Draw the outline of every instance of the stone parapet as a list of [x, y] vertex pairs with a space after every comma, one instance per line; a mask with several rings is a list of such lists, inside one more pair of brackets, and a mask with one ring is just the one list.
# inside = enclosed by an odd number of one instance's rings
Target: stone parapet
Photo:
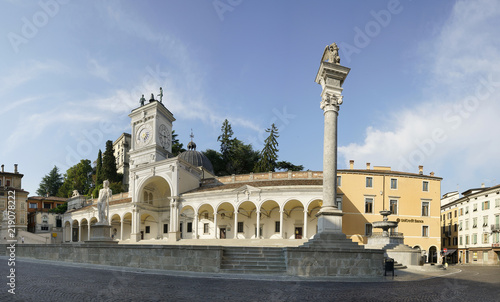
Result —
[[[28, 244], [16, 245], [16, 256], [47, 260], [119, 266], [181, 271], [206, 272], [214, 273], [219, 272], [222, 253], [222, 247], [214, 246], [171, 246], [149, 245], [115, 245], [103, 243], [89, 245], [87, 244], [64, 244], [42, 245]], [[3, 250], [7, 251], [5, 244], [0, 246]]]
[[384, 257], [384, 252], [379, 250], [373, 250], [354, 248], [337, 248], [339, 249], [323, 248], [287, 247], [285, 251], [287, 266], [287, 274], [297, 276], [334, 276], [357, 277], [365, 277], [382, 276], [384, 269], [383, 265]]

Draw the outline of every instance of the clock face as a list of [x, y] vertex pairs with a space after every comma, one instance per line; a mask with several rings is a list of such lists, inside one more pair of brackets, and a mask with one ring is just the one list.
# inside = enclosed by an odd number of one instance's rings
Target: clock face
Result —
[[163, 124], [159, 126], [159, 138], [160, 144], [163, 148], [168, 149], [170, 146], [170, 134], [166, 126], [166, 125]]
[[150, 125], [146, 125], [138, 129], [136, 140], [139, 145], [143, 145], [148, 143], [151, 139], [153, 135], [152, 127]]

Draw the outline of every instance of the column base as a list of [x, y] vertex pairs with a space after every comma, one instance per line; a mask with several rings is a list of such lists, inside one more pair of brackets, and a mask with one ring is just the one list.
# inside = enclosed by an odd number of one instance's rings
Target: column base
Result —
[[85, 242], [90, 244], [97, 243], [102, 243], [117, 244], [118, 242], [113, 240], [111, 236], [111, 226], [107, 225], [95, 225], [91, 227], [91, 235], [90, 240]]
[[342, 215], [343, 215], [342, 211], [336, 208], [332, 207], [330, 208], [322, 208], [316, 215], [318, 218], [318, 233], [337, 233], [342, 234]]
[[141, 239], [141, 234], [139, 233], [131, 233], [130, 236], [130, 241], [136, 243], [140, 241]]
[[181, 239], [180, 236], [180, 232], [169, 232], [168, 235], [168, 241], [174, 241], [174, 242], [179, 240]]

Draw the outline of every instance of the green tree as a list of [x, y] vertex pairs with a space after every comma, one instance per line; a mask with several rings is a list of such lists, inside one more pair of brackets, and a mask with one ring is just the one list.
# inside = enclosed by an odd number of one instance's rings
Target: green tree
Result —
[[221, 131], [221, 135], [217, 139], [218, 142], [220, 142], [220, 147], [221, 157], [223, 162], [225, 166], [223, 170], [224, 171], [224, 175], [228, 175], [233, 174], [234, 170], [233, 163], [233, 155], [235, 139], [232, 138], [234, 133], [230, 124], [226, 118], [222, 124]]
[[56, 165], [48, 174], [43, 177], [38, 189], [35, 193], [40, 196], [44, 196], [47, 194], [50, 196], [56, 196], [59, 190], [63, 183], [63, 178], [58, 169]]
[[79, 163], [69, 168], [64, 175], [64, 181], [62, 185], [59, 189], [57, 196], [64, 197], [71, 197], [73, 190], [77, 190], [82, 195], [86, 194], [92, 186], [92, 174], [93, 170], [91, 166], [91, 161], [87, 159], [82, 159]]
[[101, 184], [103, 180], [108, 180], [110, 183], [115, 182], [122, 181], [122, 179], [118, 179], [118, 177], [116, 165], [116, 159], [114, 155], [113, 147], [113, 143], [110, 139], [106, 143], [105, 151], [102, 157], [102, 180], [100, 183], [98, 180], [97, 184]]
[[175, 133], [175, 130], [173, 130], [172, 133], [172, 153], [174, 157], [187, 150], [183, 148], [183, 144], [179, 142], [178, 136], [179, 135]]
[[303, 165], [294, 165], [291, 163], [287, 161], [281, 161], [277, 162], [277, 167], [275, 167], [279, 170], [288, 171], [303, 171], [304, 168]]
[[255, 167], [255, 172], [262, 172], [273, 171], [277, 168], [277, 164], [278, 154], [277, 156], [278, 149], [278, 145], [277, 138], [279, 137], [277, 128], [273, 122], [270, 128], [265, 130], [269, 135], [265, 140], [265, 144], [260, 154], [260, 158]]
[[216, 151], [212, 149], [208, 149], [202, 153], [209, 159], [212, 164], [215, 176], [220, 176], [227, 175], [225, 172], [225, 166], [221, 153]]
[[232, 169], [230, 174], [246, 174], [252, 172], [256, 164], [259, 160], [259, 152], [254, 150], [251, 144], [246, 144], [236, 138], [233, 141], [233, 148], [231, 154], [231, 165]]
[[104, 179], [103, 178], [103, 172], [102, 165], [103, 167], [102, 153], [100, 148], [98, 154], [98, 155], [96, 163], [96, 168], [95, 183], [96, 185], [102, 183]]

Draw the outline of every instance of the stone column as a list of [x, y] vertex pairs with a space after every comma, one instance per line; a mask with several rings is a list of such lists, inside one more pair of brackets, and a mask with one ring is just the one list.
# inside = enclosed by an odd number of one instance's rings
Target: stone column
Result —
[[120, 240], [123, 240], [123, 228], [124, 224], [123, 221], [123, 217], [121, 217], [120, 232]]
[[60, 243], [64, 243], [66, 241], [65, 236], [66, 230], [65, 232], [66, 226], [64, 222], [63, 221], [62, 236], [62, 242]]
[[260, 237], [260, 212], [258, 209], [256, 212], [256, 239], [259, 239]]
[[238, 210], [235, 210], [234, 215], [234, 239], [238, 239]]
[[180, 197], [174, 196], [172, 198], [171, 196], [170, 209], [170, 227], [169, 240], [174, 241], [176, 241], [180, 239], [179, 223], [179, 219], [178, 198]]
[[307, 239], [308, 238], [307, 234], [308, 230], [307, 223], [307, 216], [308, 212], [307, 209], [304, 209], [304, 228], [303, 233], [304, 231], [303, 238]]
[[283, 239], [284, 239], [283, 236], [283, 210], [280, 210], [280, 238]]
[[132, 217], [131, 228], [130, 241], [132, 242], [136, 242], [140, 241], [140, 214], [138, 209], [137, 208], [133, 208], [132, 211]]
[[197, 209], [194, 213], [194, 239], [198, 239], [198, 214]]
[[217, 229], [217, 212], [215, 211], [213, 215], [214, 215], [214, 229], [215, 235], [214, 233], [214, 238], [217, 239], [219, 238], [219, 235]]
[[338, 49], [335, 43], [326, 48], [316, 78], [316, 82], [322, 86], [321, 100], [320, 107], [324, 113], [324, 136], [323, 179], [323, 203], [321, 208], [317, 215], [318, 219], [318, 233], [342, 233], [342, 211], [338, 209], [335, 202], [336, 198], [337, 182], [336, 183], [337, 171], [337, 120], [339, 108], [343, 101], [342, 90], [342, 85], [350, 70], [350, 69], [339, 64]]
[[81, 239], [81, 232], [82, 234], [81, 229], [81, 222], [79, 222], [78, 231], [78, 242], [79, 242], [83, 241]]
[[88, 221], [88, 240], [92, 239], [91, 238], [91, 229], [90, 231], [91, 224], [89, 219]]

